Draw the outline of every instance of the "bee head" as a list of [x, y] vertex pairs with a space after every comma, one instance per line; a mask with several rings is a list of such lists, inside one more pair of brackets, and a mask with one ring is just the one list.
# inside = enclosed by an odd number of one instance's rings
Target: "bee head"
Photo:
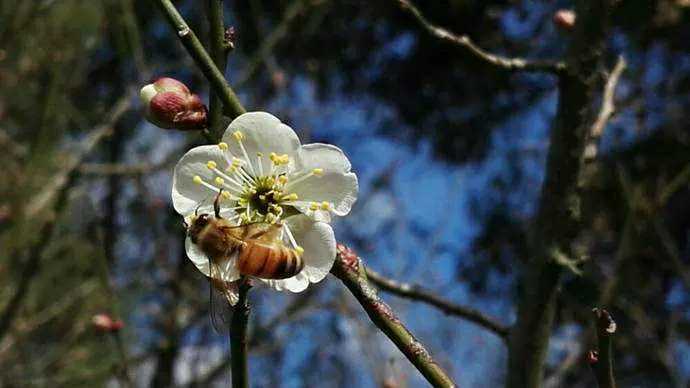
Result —
[[193, 217], [189, 226], [187, 230], [187, 235], [191, 238], [192, 242], [196, 244], [198, 236], [204, 228], [208, 225], [210, 221], [210, 214], [202, 214]]

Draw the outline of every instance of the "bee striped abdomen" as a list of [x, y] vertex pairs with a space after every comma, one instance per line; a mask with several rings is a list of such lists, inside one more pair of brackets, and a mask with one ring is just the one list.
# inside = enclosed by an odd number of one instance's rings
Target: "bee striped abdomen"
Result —
[[302, 258], [294, 251], [282, 245], [278, 246], [258, 243], [250, 243], [241, 250], [238, 262], [238, 268], [242, 274], [255, 276], [266, 279], [283, 279], [291, 277], [299, 273], [304, 266]]

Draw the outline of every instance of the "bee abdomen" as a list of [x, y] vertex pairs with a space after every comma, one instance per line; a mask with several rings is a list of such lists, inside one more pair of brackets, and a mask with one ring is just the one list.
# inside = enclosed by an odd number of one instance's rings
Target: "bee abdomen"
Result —
[[303, 258], [293, 250], [283, 246], [276, 247], [268, 246], [261, 244], [248, 244], [241, 252], [238, 262], [238, 268], [242, 274], [255, 276], [266, 279], [282, 279], [289, 278], [296, 275], [303, 269], [304, 265]]

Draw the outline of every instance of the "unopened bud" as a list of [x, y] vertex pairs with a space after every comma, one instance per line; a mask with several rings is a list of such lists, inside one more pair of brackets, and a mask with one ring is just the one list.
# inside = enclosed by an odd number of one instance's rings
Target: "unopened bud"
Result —
[[224, 34], [224, 44], [227, 51], [229, 52], [235, 49], [237, 39], [237, 35], [236, 30], [233, 26], [229, 26], [226, 30]]
[[115, 320], [114, 322], [113, 320], [111, 327], [111, 331], [118, 331], [124, 328], [124, 322], [120, 320]]
[[106, 314], [96, 314], [91, 318], [91, 322], [94, 329], [101, 332], [111, 332], [120, 330], [124, 327], [124, 323], [120, 320], [115, 320]]
[[113, 322], [112, 318], [105, 314], [95, 314], [91, 319], [92, 325], [95, 329], [99, 331], [106, 332], [110, 331], [112, 326]]
[[571, 29], [574, 25], [576, 21], [576, 15], [575, 11], [562, 9], [556, 12], [553, 16], [553, 21], [555, 25], [559, 27], [567, 30]]
[[207, 109], [203, 102], [198, 95], [191, 93], [187, 87], [182, 83], [172, 78], [160, 78], [154, 82], [143, 87], [140, 92], [140, 98], [146, 109], [146, 117], [149, 122], [161, 128], [167, 129], [190, 130], [199, 130], [207, 127]]

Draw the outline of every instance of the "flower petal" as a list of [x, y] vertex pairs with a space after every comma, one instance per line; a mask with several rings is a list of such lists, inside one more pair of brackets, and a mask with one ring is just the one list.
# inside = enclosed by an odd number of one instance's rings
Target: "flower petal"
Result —
[[183, 216], [186, 217], [194, 214], [198, 207], [200, 212], [209, 213], [212, 208], [212, 204], [216, 197], [216, 193], [206, 187], [194, 183], [194, 177], [198, 176], [207, 182], [212, 182], [215, 177], [214, 172], [207, 167], [207, 162], [211, 160], [215, 162], [220, 166], [227, 164], [221, 150], [216, 146], [208, 146], [196, 147], [187, 152], [180, 160], [175, 167], [173, 175], [172, 194], [173, 205], [176, 211]]
[[[188, 257], [193, 263], [205, 276], [210, 277], [210, 264], [209, 259], [199, 248], [196, 244], [192, 243], [191, 239], [188, 236], [185, 240], [185, 249]], [[239, 279], [240, 275], [235, 263], [235, 258], [228, 258], [219, 264], [220, 279], [229, 282]]]
[[309, 286], [310, 282], [307, 276], [302, 272], [288, 279], [270, 280], [272, 279], [259, 279], [263, 282], [272, 288], [279, 291], [284, 291], [286, 290], [294, 293], [298, 293], [303, 291]]
[[[344, 153], [337, 147], [326, 144], [315, 143], [303, 146], [300, 151], [299, 166], [304, 171], [310, 171], [314, 169], [322, 169], [322, 173], [318, 176], [314, 175], [290, 187], [290, 191], [296, 193], [301, 201], [322, 203], [324, 201], [331, 203], [333, 213], [340, 216], [348, 214], [357, 198], [358, 190], [358, 183], [357, 176], [350, 171], [351, 165]], [[317, 211], [314, 219], [318, 221], [328, 221], [319, 216], [320, 211]]]
[[[232, 135], [238, 130], [243, 136], [242, 142], [254, 169], [258, 169], [258, 162], [257, 153], [263, 153], [262, 168], [264, 172], [271, 171], [272, 164], [268, 154], [273, 152], [279, 155], [286, 154], [291, 158], [296, 157], [299, 151], [300, 143], [299, 139], [292, 128], [284, 124], [277, 117], [265, 112], [248, 112], [239, 116], [230, 123], [223, 136], [223, 142], [228, 144], [230, 152], [235, 156], [243, 158], [244, 154], [239, 143]], [[255, 170], [256, 174], [262, 170]]]
[[288, 217], [286, 221], [296, 241], [304, 250], [304, 256], [305, 266], [301, 273], [307, 276], [308, 280], [312, 283], [320, 282], [329, 272], [335, 260], [336, 250], [336, 242], [333, 230], [329, 224], [321, 222], [315, 222], [303, 215]]

